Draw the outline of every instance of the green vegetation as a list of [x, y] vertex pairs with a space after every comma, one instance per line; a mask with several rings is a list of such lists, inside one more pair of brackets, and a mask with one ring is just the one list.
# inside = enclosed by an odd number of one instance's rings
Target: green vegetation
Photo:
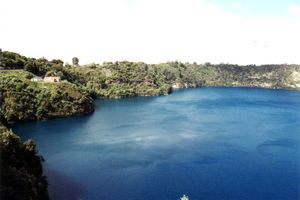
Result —
[[[300, 89], [300, 65], [269, 65], [257, 66], [253, 65], [243, 66], [225, 64], [213, 65], [209, 63], [204, 64], [172, 62], [157, 64], [148, 64], [140, 62], [108, 62], [101, 64], [79, 65], [79, 58], [73, 57], [73, 65], [63, 65], [63, 61], [57, 59], [49, 61], [44, 58], [36, 59], [23, 56], [16, 53], [5, 51], [0, 51], [0, 139], [1, 161], [1, 191], [2, 199], [32, 199], [49, 199], [46, 179], [43, 175], [41, 162], [42, 158], [37, 155], [34, 143], [30, 140], [22, 144], [17, 136], [5, 128], [2, 124], [31, 120], [38, 120], [90, 113], [94, 110], [93, 98], [123, 98], [135, 96], [143, 96], [166, 95], [170, 93], [173, 88], [183, 88], [207, 86], [225, 86], [236, 87], [240, 86], [255, 87]], [[60, 76], [63, 81], [54, 83], [40, 82], [34, 82], [29, 79], [35, 76]]]
[[[123, 98], [135, 96], [144, 96], [165, 95], [171, 92], [173, 88], [183, 88], [207, 86], [221, 86], [236, 87], [240, 86], [253, 87], [278, 88], [300, 89], [300, 65], [269, 65], [257, 66], [253, 65], [243, 66], [224, 64], [213, 65], [209, 63], [201, 64], [191, 63], [172, 62], [156, 64], [148, 64], [141, 62], [130, 62], [126, 61], [118, 62], [107, 62], [102, 64], [78, 65], [79, 59], [75, 57], [73, 59], [73, 65], [67, 65], [63, 66], [63, 61], [57, 59], [49, 61], [44, 58], [36, 59], [23, 56], [12, 52], [5, 51], [0, 53], [1, 62], [0, 81], [0, 88], [1, 94], [0, 98], [2, 115], [10, 122], [51, 118], [65, 116], [89, 113], [93, 110], [93, 102], [91, 98]], [[63, 81], [58, 83], [31, 82], [29, 79], [34, 75], [43, 76], [60, 76]]]
[[1, 199], [4, 200], [41, 200], [41, 199], [45, 200], [49, 199], [47, 188], [48, 185], [46, 177], [43, 174], [42, 164], [43, 158], [37, 154], [36, 147], [33, 141], [29, 140], [24, 143], [21, 142], [19, 137], [9, 130], [4, 126], [0, 123], [0, 141], [1, 163]]
[[77, 57], [73, 57], [72, 60], [73, 65], [77, 66], [78, 64], [79, 66], [79, 59]]
[[250, 65], [246, 66], [230, 65], [223, 65], [222, 64], [218, 65], [210, 66], [217, 75], [214, 79], [208, 86], [212, 85], [223, 86], [239, 86], [252, 87], [275, 88], [281, 88], [300, 89], [300, 65], [285, 65], [287, 64], [279, 65], [264, 65], [260, 66]]
[[57, 83], [35, 82], [30, 81], [30, 78], [34, 75], [29, 72], [22, 70], [2, 70], [0, 73], [0, 110], [5, 120], [10, 123], [21, 121], [34, 120], [39, 120], [67, 116], [85, 114], [93, 111], [93, 100], [87, 93], [75, 85], [65, 81]]
[[258, 66], [252, 65], [246, 66], [242, 66], [223, 64], [216, 65], [204, 64], [203, 65], [175, 62], [164, 63], [155, 65], [150, 65], [143, 63], [136, 63], [124, 61], [125, 62], [105, 63], [101, 65], [92, 64], [70, 69], [81, 80], [80, 84], [91, 91], [95, 92], [98, 97], [115, 98], [122, 98], [132, 96], [164, 95], [170, 93], [172, 86], [183, 88], [207, 86], [241, 86], [254, 87], [277, 88], [285, 88], [300, 89], [300, 65], [268, 65]]

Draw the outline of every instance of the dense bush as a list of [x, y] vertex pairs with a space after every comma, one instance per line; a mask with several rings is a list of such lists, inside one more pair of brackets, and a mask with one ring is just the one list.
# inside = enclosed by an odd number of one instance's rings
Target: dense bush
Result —
[[295, 71], [300, 71], [300, 65], [272, 65], [254, 66], [256, 65], [243, 66], [224, 64], [214, 65], [208, 64], [204, 64], [172, 62], [150, 65], [141, 62], [137, 63], [124, 61], [122, 62], [108, 62], [101, 65], [96, 64], [83, 66], [71, 69], [72, 73], [79, 77], [80, 82], [76, 83], [90, 89], [94, 90], [98, 97], [116, 98], [120, 98], [132, 96], [137, 96], [160, 95], [169, 93], [171, 86], [175, 84], [178, 87], [222, 86], [241, 86], [256, 87], [279, 88], [298, 88], [296, 81], [291, 75]]
[[[2, 114], [10, 121], [19, 121], [35, 119], [42, 119], [61, 116], [67, 116], [82, 113], [90, 112], [92, 109], [92, 101], [90, 97], [111, 98], [123, 98], [135, 96], [144, 96], [165, 95], [170, 93], [173, 85], [180, 88], [189, 87], [212, 86], [241, 86], [256, 87], [279, 88], [291, 88], [295, 89], [299, 88], [300, 82], [300, 65], [272, 65], [254, 66], [256, 65], [243, 66], [224, 64], [215, 65], [208, 63], [203, 64], [191, 63], [182, 63], [177, 61], [157, 64], [148, 64], [141, 62], [130, 62], [126, 61], [118, 62], [106, 62], [102, 64], [94, 64], [79, 66], [67, 65], [63, 66], [63, 61], [54, 59], [50, 61], [44, 58], [37, 59], [25, 57], [15, 53], [5, 51], [0, 53], [1, 65], [6, 69], [22, 69], [26, 71], [3, 70], [0, 74], [0, 89], [1, 93], [0, 97]], [[36, 83], [29, 82], [29, 78], [34, 75], [45, 76], [60, 76], [64, 81], [56, 84]], [[78, 94], [73, 96], [69, 94]]]
[[86, 91], [69, 82], [49, 83], [40, 83], [32, 82], [27, 78], [30, 78], [30, 73], [23, 71], [2, 71], [0, 74], [0, 111], [6, 120], [11, 123], [14, 122], [40, 119], [44, 119], [83, 114], [89, 113], [93, 111], [93, 100]]
[[21, 142], [19, 137], [18, 137], [1, 124], [0, 125], [0, 141], [1, 163], [1, 191], [0, 195], [2, 200], [41, 200], [41, 199], [45, 200], [49, 199], [47, 188], [48, 184], [45, 176], [43, 176], [42, 162], [43, 160], [41, 156], [37, 155], [36, 147], [33, 141], [29, 140], [24, 143]]
[[150, 65], [142, 62], [130, 62], [126, 61], [118, 62], [106, 62], [102, 64], [94, 64], [79, 66], [77, 62], [76, 66], [68, 65], [63, 66], [63, 61], [56, 59], [49, 61], [44, 58], [37, 59], [33, 58], [29, 58], [12, 52], [5, 51], [0, 53], [1, 62], [5, 69], [23, 69], [39, 76], [51, 75], [60, 76], [62, 79], [75, 84], [87, 94], [100, 97], [113, 98], [121, 98], [133, 96], [137, 96], [160, 95], [170, 93], [172, 84], [176, 84], [179, 87], [219, 86], [245, 86], [258, 87], [281, 88], [296, 88], [298, 87], [291, 75], [294, 70], [299, 71], [300, 65], [269, 65], [257, 66], [253, 65], [243, 66], [224, 64], [213, 65], [209, 63], [202, 64], [192, 63], [182, 63], [177, 61]]

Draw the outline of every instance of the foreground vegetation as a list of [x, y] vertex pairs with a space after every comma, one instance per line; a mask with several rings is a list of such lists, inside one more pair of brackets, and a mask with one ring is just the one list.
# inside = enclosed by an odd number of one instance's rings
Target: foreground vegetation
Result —
[[41, 199], [45, 200], [49, 199], [49, 195], [47, 189], [48, 184], [45, 176], [43, 176], [42, 162], [43, 160], [41, 156], [37, 155], [36, 147], [33, 141], [29, 140], [24, 143], [21, 142], [19, 137], [17, 136], [1, 124], [0, 125], [0, 141], [1, 163], [1, 187], [0, 199], [6, 200], [41, 200]]

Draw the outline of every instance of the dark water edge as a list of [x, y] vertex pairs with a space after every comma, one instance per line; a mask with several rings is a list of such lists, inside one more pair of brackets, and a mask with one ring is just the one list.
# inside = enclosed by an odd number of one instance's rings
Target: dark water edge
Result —
[[116, 100], [97, 100], [95, 112], [91, 115], [38, 122], [31, 122], [14, 125], [13, 128], [23, 139], [32, 138], [37, 142], [40, 153], [46, 158], [45, 171], [49, 178], [51, 196], [56, 199], [177, 199], [185, 193], [192, 199], [300, 199], [300, 135], [300, 93], [296, 91], [249, 88], [217, 88], [206, 88], [180, 89], [168, 96], [154, 97], [139, 97]]

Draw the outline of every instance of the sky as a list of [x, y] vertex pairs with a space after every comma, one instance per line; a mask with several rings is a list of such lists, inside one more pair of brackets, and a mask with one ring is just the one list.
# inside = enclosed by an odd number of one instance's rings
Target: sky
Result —
[[78, 57], [81, 64], [128, 60], [129, 61], [142, 61], [148, 63], [157, 63], [171, 61], [193, 62], [202, 63], [206, 62], [217, 63], [248, 64], [279, 64], [283, 63], [300, 64], [300, 0], [183, 0], [48, 0], [0, 0], [0, 48], [4, 50], [13, 51], [26, 56], [38, 58], [43, 57], [50, 59], [58, 58], [70, 63], [73, 57]]

